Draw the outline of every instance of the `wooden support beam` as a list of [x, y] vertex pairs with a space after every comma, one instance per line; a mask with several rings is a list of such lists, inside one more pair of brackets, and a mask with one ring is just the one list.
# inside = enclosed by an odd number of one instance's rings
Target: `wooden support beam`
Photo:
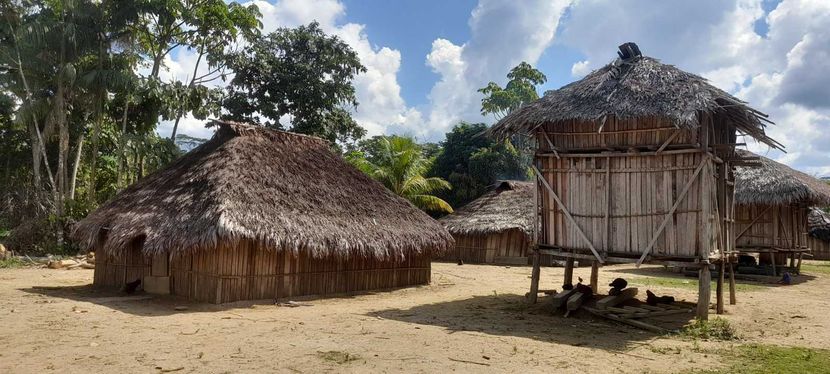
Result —
[[598, 293], [598, 276], [599, 264], [597, 261], [593, 261], [592, 263], [590, 281], [591, 287], [594, 294]]
[[709, 305], [711, 298], [710, 290], [711, 286], [711, 273], [709, 268], [709, 264], [703, 264], [699, 271], [698, 284], [699, 282], [699, 290], [696, 317], [701, 320], [708, 320], [709, 310]]
[[560, 199], [543, 175], [534, 164], [532, 168], [548, 191], [552, 198], [553, 198], [564, 214], [569, 223], [572, 224], [582, 240], [586, 243], [589, 248], [600, 263], [604, 263], [605, 261], [596, 250], [591, 242], [584, 233]]
[[528, 301], [532, 304], [536, 304], [538, 297], [538, 292], [540, 276], [540, 255], [538, 251], [534, 249], [532, 256], [533, 265], [532, 269], [531, 282], [530, 292], [528, 296]]
[[728, 263], [729, 275], [729, 285], [730, 301], [730, 305], [736, 305], [736, 288], [735, 279], [734, 268], [731, 263], [729, 265]]
[[607, 296], [599, 300], [596, 305], [597, 309], [603, 310], [617, 305], [625, 301], [632, 299], [636, 296], [638, 292], [638, 288], [627, 288], [622, 290], [620, 294], [611, 296]]
[[718, 276], [716, 284], [716, 304], [717, 302], [716, 313], [719, 314], [724, 314], [724, 303], [723, 288], [725, 272], [725, 261], [721, 261], [718, 265]]
[[568, 299], [566, 305], [567, 312], [566, 314], [576, 310], [580, 308], [584, 302], [590, 299], [591, 295], [586, 293], [574, 292]]
[[681, 133], [681, 129], [678, 129], [670, 135], [663, 144], [659, 147], [655, 153], [659, 154], [664, 151], [667, 146]]
[[635, 265], [639, 267], [648, 255], [651, 250], [672, 217], [674, 212], [679, 206], [694, 183], [696, 181], [702, 170], [707, 163], [707, 159], [703, 158], [690, 179], [689, 180], [684, 187], [671, 208], [667, 214], [666, 214], [657, 230], [653, 235], [648, 245], [644, 250], [641, 256]]
[[560, 307], [564, 306], [568, 299], [576, 292], [574, 288], [570, 290], [565, 290], [553, 296], [552, 300], [552, 304], [551, 306], [553, 310], [559, 309]]
[[563, 281], [563, 285], [573, 285], [573, 276], [574, 262], [575, 262], [573, 258], [568, 258], [565, 265]]
[[654, 332], [660, 334], [664, 334], [668, 332], [668, 330], [649, 324], [639, 321], [631, 319], [621, 318], [618, 316], [611, 313], [600, 311], [594, 308], [584, 307], [584, 309], [593, 314], [602, 317], [618, 322], [640, 328], [645, 330]]

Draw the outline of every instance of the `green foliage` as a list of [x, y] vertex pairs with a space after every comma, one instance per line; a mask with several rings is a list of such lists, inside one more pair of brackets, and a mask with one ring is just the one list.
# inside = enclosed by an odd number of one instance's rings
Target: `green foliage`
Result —
[[425, 177], [424, 175], [431, 165], [431, 161], [423, 157], [422, 149], [412, 138], [396, 136], [374, 138], [376, 142], [368, 142], [370, 145], [368, 155], [362, 151], [352, 151], [346, 155], [346, 159], [356, 167], [381, 183], [394, 193], [407, 199], [421, 209], [429, 212], [446, 213], [452, 213], [452, 207], [445, 201], [433, 195], [434, 193], [451, 189], [450, 184], [443, 179], [435, 177]]
[[280, 117], [291, 115], [291, 131], [323, 137], [331, 142], [357, 139], [366, 133], [355, 123], [343, 106], [357, 106], [355, 91], [352, 80], [356, 74], [366, 71], [355, 51], [339, 38], [325, 34], [317, 22], [293, 29], [281, 28], [267, 35], [256, 38], [241, 50], [228, 53], [224, 62], [236, 73], [229, 83], [224, 106], [228, 113], [225, 117], [229, 119], [260, 123], [272, 128], [283, 129]]
[[482, 134], [488, 127], [482, 123], [472, 124], [462, 122], [447, 133], [445, 141], [441, 143], [442, 149], [437, 155], [428, 175], [442, 178], [446, 180], [453, 186], [453, 190], [445, 192], [441, 196], [453, 206], [461, 206], [485, 193], [489, 187], [501, 179], [514, 179], [523, 180], [528, 178], [527, 164], [523, 163], [521, 152], [515, 148], [509, 140], [502, 142], [497, 142]]
[[805, 261], [800, 268], [803, 273], [813, 274], [817, 274], [830, 275], [830, 262], [818, 261]]
[[0, 259], [0, 269], [4, 269], [21, 268], [25, 265], [23, 261], [16, 257], [9, 257], [11, 258], [4, 259]]
[[477, 90], [486, 96], [482, 99], [482, 107], [481, 111], [482, 115], [493, 114], [497, 119], [530, 102], [537, 100], [539, 97], [535, 86], [545, 83], [547, 79], [543, 73], [525, 62], [521, 62], [507, 74], [508, 82], [504, 88], [500, 87], [497, 83], [491, 82], [485, 87]]
[[[654, 287], [673, 288], [693, 290], [698, 290], [698, 284], [697, 280], [690, 278], [670, 276], [640, 276], [629, 278], [629, 284], [645, 287]], [[744, 282], [736, 282], [736, 288], [737, 292], [756, 291], [765, 288], [762, 285]], [[715, 288], [716, 281], [712, 281], [712, 288]]]
[[768, 374], [791, 373], [826, 373], [830, 367], [830, 350], [799, 347], [792, 347], [757, 344], [740, 345], [723, 353], [727, 368], [712, 370], [693, 371], [689, 373], [706, 374]]
[[725, 341], [735, 340], [738, 339], [737, 333], [728, 320], [720, 318], [713, 318], [715, 319], [707, 320], [695, 319], [695, 321], [683, 327], [680, 333], [683, 337], [694, 339]]

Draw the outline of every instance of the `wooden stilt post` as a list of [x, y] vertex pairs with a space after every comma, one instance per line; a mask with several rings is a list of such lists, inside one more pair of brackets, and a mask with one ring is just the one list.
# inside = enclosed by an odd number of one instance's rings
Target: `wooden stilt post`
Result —
[[725, 259], [722, 259], [718, 267], [718, 276], [716, 286], [716, 297], [717, 305], [716, 310], [717, 314], [724, 314], [724, 305], [723, 288], [725, 272]]
[[593, 293], [596, 294], [598, 293], [598, 274], [599, 264], [597, 261], [593, 261], [592, 264], [590, 282], [592, 289]]
[[803, 256], [803, 252], [799, 252], [798, 256], [798, 260], [796, 268], [796, 274], [799, 274], [800, 276], [800, 270], [802, 262]]
[[564, 274], [564, 278], [563, 285], [573, 285], [573, 277], [574, 259], [569, 257], [566, 261], [565, 269]]
[[708, 320], [709, 309], [709, 305], [711, 298], [710, 287], [711, 289], [711, 274], [708, 263], [702, 265], [699, 271], [699, 291], [696, 315], [697, 318], [703, 320]]
[[776, 276], [777, 274], [776, 263], [777, 251], [773, 250], [774, 251], [769, 252], [771, 264], [772, 266], [772, 276]]
[[533, 251], [531, 283], [530, 292], [528, 296], [529, 302], [534, 305], [537, 301], [539, 285], [540, 277], [540, 254], [538, 250], [534, 249]]
[[728, 262], [727, 264], [729, 272], [729, 285], [730, 301], [730, 305], [736, 305], [736, 286], [735, 282], [734, 269], [731, 262]]

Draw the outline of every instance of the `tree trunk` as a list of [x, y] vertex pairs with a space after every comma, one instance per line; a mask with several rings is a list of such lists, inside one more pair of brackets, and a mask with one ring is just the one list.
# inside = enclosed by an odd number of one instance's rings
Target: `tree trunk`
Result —
[[106, 89], [102, 84], [100, 75], [103, 70], [103, 60], [105, 56], [104, 49], [104, 36], [99, 32], [99, 44], [97, 68], [98, 70], [97, 104], [95, 110], [96, 120], [95, 118], [92, 139], [92, 148], [90, 164], [90, 169], [89, 186], [87, 195], [88, 201], [95, 201], [96, 197], [97, 160], [99, 147], [99, 140], [103, 117], [103, 111]]
[[124, 172], [126, 165], [127, 161], [127, 157], [125, 154], [126, 141], [127, 133], [126, 135], [127, 116], [129, 108], [129, 96], [125, 100], [124, 108], [122, 118], [121, 135], [120, 135], [117, 159], [118, 159], [118, 166], [116, 178], [116, 189], [120, 191], [122, 184], [122, 176]]
[[[196, 75], [201, 61], [204, 54], [204, 44], [199, 49], [199, 54], [196, 61], [191, 79], [187, 87], [190, 88], [195, 84]], [[180, 108], [177, 115], [172, 132], [170, 139], [175, 142], [177, 131], [178, 125], [184, 113], [184, 109]], [[182, 105], [182, 103], [179, 104]]]
[[68, 196], [70, 200], [74, 200], [75, 196], [77, 176], [81, 159], [84, 141], [85, 141], [85, 133], [82, 132], [78, 140], [76, 147], [76, 151], [75, 156], [69, 183], [69, 191]]

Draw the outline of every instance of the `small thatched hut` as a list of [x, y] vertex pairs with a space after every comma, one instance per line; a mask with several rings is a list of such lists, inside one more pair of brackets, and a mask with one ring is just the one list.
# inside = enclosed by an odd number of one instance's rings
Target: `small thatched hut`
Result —
[[823, 206], [830, 205], [830, 185], [811, 176], [765, 157], [756, 155], [748, 151], [738, 150], [738, 154], [745, 158], [757, 158], [756, 165], [737, 167], [735, 171], [736, 180], [735, 207], [736, 252], [743, 253], [760, 253], [761, 262], [768, 262], [774, 275], [786, 265], [786, 259], [790, 261], [790, 268], [797, 268], [803, 253], [811, 250], [808, 235], [808, 214], [812, 206]]
[[830, 260], [830, 215], [818, 208], [810, 208], [808, 215], [808, 229], [809, 231], [808, 244], [814, 259], [825, 260]]
[[[710, 295], [710, 263], [723, 264], [731, 251], [733, 182], [732, 166], [743, 161], [734, 152], [738, 132], [774, 147], [781, 146], [764, 134], [766, 116], [729, 94], [711, 85], [703, 78], [642, 55], [634, 43], [620, 45], [619, 58], [580, 80], [546, 93], [544, 97], [512, 112], [500, 120], [489, 132], [498, 137], [523, 134], [533, 137], [537, 145], [534, 169], [537, 177], [540, 230], [538, 236], [538, 252], [567, 259], [564, 284], [572, 284], [573, 259], [594, 260], [591, 285], [597, 286], [597, 266], [602, 263], [645, 262], [698, 267], [700, 271], [698, 317], [707, 318]], [[539, 269], [534, 266], [530, 296], [535, 301], [538, 290]], [[722, 311], [723, 266], [719, 267], [718, 310]]]
[[219, 128], [213, 138], [161, 170], [132, 185], [77, 224], [73, 236], [84, 248], [96, 251], [95, 285], [117, 288], [141, 278], [146, 291], [176, 294], [195, 300], [219, 303], [250, 299], [277, 298], [304, 295], [320, 295], [425, 284], [430, 281], [430, 259], [452, 246], [452, 237], [433, 219], [348, 164], [321, 139], [242, 124], [214, 121]]
[[467, 263], [528, 264], [528, 251], [533, 242], [535, 218], [534, 211], [535, 206], [534, 202], [535, 186], [533, 182], [511, 181], [498, 182], [494, 188], [477, 199], [465, 205], [451, 214], [441, 218], [439, 222], [452, 234], [455, 240], [455, 246], [443, 256], [443, 260], [455, 261], [460, 260]]

